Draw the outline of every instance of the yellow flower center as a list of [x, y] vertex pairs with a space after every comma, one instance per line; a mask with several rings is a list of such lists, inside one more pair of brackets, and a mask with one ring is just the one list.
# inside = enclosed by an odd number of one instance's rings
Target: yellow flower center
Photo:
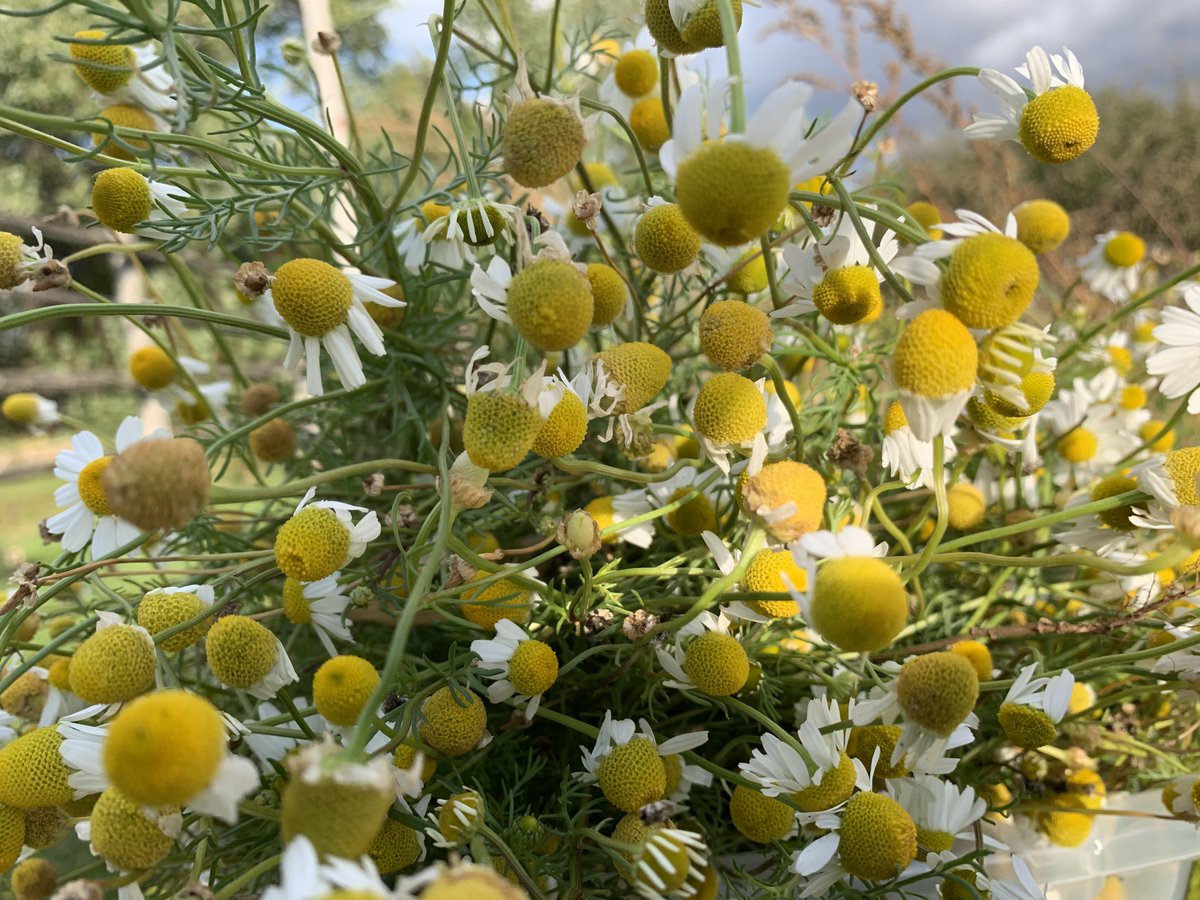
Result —
[[679, 165], [676, 180], [676, 199], [688, 221], [703, 237], [720, 246], [738, 246], [759, 238], [776, 222], [787, 204], [791, 187], [788, 168], [773, 149], [755, 147], [743, 142], [730, 141], [721, 143], [710, 142], [702, 146]]
[[0, 407], [0, 413], [15, 424], [24, 425], [32, 425], [37, 421], [39, 412], [38, 395], [30, 393], [18, 393], [7, 396]]
[[309, 602], [303, 595], [303, 584], [294, 578], [286, 578], [284, 584], [282, 592], [283, 608], [286, 617], [294, 624], [312, 624], [312, 615]]
[[569, 105], [542, 98], [525, 100], [510, 111], [505, 126], [502, 147], [505, 171], [521, 185], [527, 188], [545, 187], [567, 174], [579, 161], [587, 140], [583, 124], [574, 110]]
[[882, 297], [874, 269], [869, 266], [856, 265], [830, 270], [813, 291], [813, 301], [819, 312], [832, 323], [843, 325], [854, 324], [877, 317], [881, 309]]
[[275, 541], [275, 560], [283, 574], [302, 582], [315, 581], [331, 575], [347, 562], [350, 544], [350, 533], [330, 508], [309, 506], [294, 515], [280, 528]]
[[979, 680], [974, 667], [963, 655], [949, 651], [943, 651], [915, 657], [904, 664], [897, 679], [896, 687], [898, 704], [908, 720], [945, 738], [972, 713], [979, 692]]
[[[1121, 408], [1129, 411], [1140, 409], [1145, 406], [1147, 399], [1147, 395], [1144, 389], [1138, 385], [1128, 385], [1122, 388], [1119, 401]], [[1110, 355], [1113, 349], [1125, 349], [1123, 348], [1110, 348]]]
[[988, 648], [979, 641], [971, 640], [966, 640], [955, 643], [950, 647], [950, 651], [959, 655], [966, 659], [973, 666], [979, 681], [991, 680], [993, 664], [992, 657]]
[[[792, 589], [802, 592], [807, 590], [807, 572], [797, 565], [790, 551], [765, 548], [756, 554], [742, 578], [741, 584], [743, 589], [749, 592], [788, 592]], [[774, 618], [785, 618], [797, 615], [800, 611], [797, 602], [790, 598], [781, 600], [747, 600], [747, 606], [759, 613]]]
[[166, 352], [156, 345], [150, 345], [138, 349], [130, 356], [129, 365], [131, 375], [137, 383], [147, 390], [161, 390], [173, 382], [179, 374], [179, 370], [175, 362]]
[[929, 309], [915, 317], [901, 335], [893, 357], [893, 375], [898, 388], [924, 397], [942, 398], [968, 391], [974, 384], [978, 358], [976, 345], [965, 325], [951, 313], [940, 309]]
[[658, 64], [655, 55], [649, 51], [636, 48], [621, 55], [614, 66], [614, 79], [619, 89], [628, 97], [637, 98], [644, 96], [658, 85]]
[[932, 227], [943, 221], [942, 215], [934, 205], [926, 201], [915, 201], [904, 208], [908, 216], [916, 221], [927, 233], [931, 240], [940, 240], [943, 236], [942, 230]]
[[688, 644], [682, 667], [697, 690], [710, 696], [728, 696], [740, 690], [744, 685], [749, 675], [749, 662], [746, 652], [738, 640], [730, 635], [716, 632], [706, 632], [693, 638]]
[[960, 530], [968, 530], [976, 527], [983, 521], [986, 506], [982, 492], [974, 485], [968, 482], [961, 482], [954, 485], [947, 493], [949, 520], [951, 527]]
[[629, 291], [623, 279], [616, 269], [606, 264], [590, 263], [587, 268], [587, 276], [593, 296], [593, 313], [592, 326], [600, 326], [607, 325], [614, 321], [624, 310], [629, 298]]
[[1039, 199], [1020, 204], [1014, 211], [1018, 230], [1017, 239], [1027, 246], [1034, 254], [1041, 255], [1058, 247], [1070, 234], [1070, 219], [1063, 207], [1051, 200]]
[[450, 796], [442, 807], [438, 816], [438, 827], [444, 837], [453, 842], [463, 843], [475, 833], [483, 822], [484, 800], [477, 791], [469, 790]]
[[783, 838], [791, 829], [795, 820], [795, 810], [781, 801], [764, 795], [754, 789], [739, 785], [734, 788], [729, 805], [730, 816], [735, 827], [746, 838], [757, 843], [769, 843]]
[[[502, 619], [507, 619], [518, 624], [527, 622], [531, 611], [531, 591], [512, 580], [505, 578], [493, 582], [485, 587], [470, 589], [465, 596], [470, 602], [461, 607], [464, 617], [475, 625], [495, 631], [496, 623]], [[488, 577], [490, 573], [478, 569], [471, 581], [478, 581]]]
[[[790, 459], [766, 464], [757, 475], [747, 478], [741, 486], [739, 494], [747, 509], [756, 516], [761, 516], [764, 525], [774, 538], [781, 541], [790, 541], [819, 527], [827, 494], [825, 483], [820, 474], [805, 464]], [[790, 504], [794, 504], [794, 512], [787, 516], [783, 511]]]
[[509, 680], [519, 694], [532, 697], [542, 694], [554, 684], [557, 678], [559, 666], [556, 654], [547, 644], [536, 640], [527, 640], [519, 643], [509, 662]]
[[1144, 257], [1146, 249], [1145, 243], [1140, 237], [1130, 232], [1126, 231], [1119, 233], [1107, 241], [1104, 247], [1104, 258], [1113, 266], [1119, 268], [1129, 268], [1139, 263]]
[[1058, 442], [1057, 447], [1060, 454], [1069, 462], [1078, 464], [1086, 462], [1094, 458], [1099, 448], [1099, 438], [1090, 430], [1080, 426], [1065, 434]]
[[[118, 871], [137, 871], [154, 866], [168, 854], [174, 843], [174, 838], [164, 834], [157, 824], [144, 814], [141, 805], [123, 794], [116, 787], [111, 787], [103, 793], [93, 809], [90, 818], [92, 850]], [[153, 810], [155, 815], [179, 813], [179, 807], [175, 805]]]
[[750, 440], [765, 427], [767, 418], [766, 400], [754, 383], [740, 374], [728, 372], [713, 376], [701, 388], [696, 397], [693, 414], [696, 430], [716, 444], [740, 444]]
[[543, 259], [534, 262], [513, 278], [507, 294], [507, 310], [515, 327], [534, 346], [545, 351], [562, 351], [574, 346], [591, 325], [593, 316], [593, 299], [589, 281], [568, 261], [556, 259]]
[[1174, 430], [1163, 431], [1165, 423], [1159, 420], [1149, 420], [1139, 427], [1139, 436], [1142, 441], [1150, 441], [1155, 438], [1148, 446], [1152, 452], [1164, 453], [1171, 450], [1175, 442], [1175, 434]]
[[672, 368], [671, 358], [664, 350], [645, 342], [626, 342], [599, 352], [594, 358], [600, 362], [609, 377], [624, 389], [624, 397], [615, 406], [614, 413], [631, 413], [640, 409], [662, 390], [670, 375]]
[[1018, 240], [1002, 235], [988, 232], [967, 238], [954, 251], [941, 283], [942, 298], [946, 311], [956, 316], [969, 328], [995, 329], [1014, 323], [1029, 306], [1039, 281], [1039, 271], [1036, 259], [1027, 247]]
[[700, 317], [699, 332], [701, 349], [714, 365], [726, 370], [741, 371], [754, 364], [770, 349], [773, 338], [769, 317], [761, 310], [741, 300], [727, 300], [712, 304]]
[[847, 753], [841, 753], [837, 767], [824, 772], [819, 784], [814, 784], [794, 794], [793, 798], [799, 807], [806, 812], [816, 812], [828, 809], [838, 805], [849, 798], [855, 789], [856, 769]]
[[917, 834], [915, 824], [907, 812], [892, 798], [872, 792], [864, 791], [856, 794], [851, 798], [842, 817], [838, 854], [843, 868], [851, 875], [873, 881], [889, 880], [914, 860], [917, 850]]
[[290, 327], [304, 337], [322, 337], [345, 322], [353, 300], [353, 288], [348, 278], [336, 268], [319, 260], [303, 258], [288, 261], [277, 269], [270, 289], [275, 309]]
[[352, 655], [340, 655], [327, 660], [316, 672], [313, 682], [313, 700], [319, 714], [335, 725], [350, 726], [357, 721], [364, 706], [379, 683], [379, 675], [368, 660]]
[[[69, 43], [70, 56], [75, 60], [75, 71], [88, 86], [104, 96], [113, 93], [131, 80], [136, 63], [132, 48], [125, 44]], [[100, 30], [86, 30], [75, 33], [74, 37], [85, 41], [102, 41], [108, 36]]]
[[449, 686], [444, 686], [426, 699], [421, 706], [422, 721], [418, 727], [418, 735], [420, 740], [436, 751], [447, 756], [462, 756], [478, 745], [486, 730], [486, 710], [482, 700], [470, 690], [453, 692]]
[[[152, 591], [145, 596], [137, 608], [137, 623], [153, 636], [195, 618], [209, 607], [194, 593]], [[201, 622], [158, 643], [159, 648], [167, 652], [177, 652], [191, 646], [203, 638], [213, 624], [213, 617], [208, 617]]]
[[132, 233], [136, 225], [149, 217], [153, 207], [149, 184], [146, 178], [131, 168], [105, 169], [95, 177], [91, 198], [93, 211], [102, 224], [120, 233]]
[[[1091, 491], [1091, 500], [1098, 501], [1122, 494], [1137, 489], [1136, 481], [1124, 474], [1118, 473], [1109, 476], [1098, 483]], [[1123, 531], [1131, 531], [1134, 527], [1130, 520], [1133, 509], [1132, 505], [1125, 505], [1097, 513], [1097, 518], [1106, 525], [1116, 530]]]
[[662, 799], [665, 793], [666, 777], [664, 765], [654, 746], [644, 738], [636, 737], [625, 744], [614, 747], [601, 761], [597, 769], [597, 783], [610, 803], [625, 812], [634, 812], [646, 804]]
[[1032, 750], [1050, 743], [1057, 737], [1057, 729], [1052, 719], [1043, 710], [1017, 703], [1006, 703], [1001, 706], [998, 715], [998, 720], [1007, 738], [1018, 747]]
[[537, 410], [516, 395], [497, 391], [473, 393], [468, 399], [463, 434], [464, 447], [472, 463], [493, 472], [505, 471], [520, 463], [531, 449], [543, 426], [543, 422]]
[[1152, 320], [1146, 319], [1137, 322], [1134, 327], [1134, 340], [1139, 343], [1152, 343], [1157, 342], [1153, 333], [1158, 324]]
[[661, 204], [649, 208], [638, 222], [634, 233], [634, 249], [644, 265], [655, 272], [668, 274], [680, 271], [695, 261], [702, 239], [686, 218], [679, 205], [673, 204]]
[[224, 684], [234, 689], [247, 689], [263, 681], [277, 663], [279, 649], [277, 640], [267, 628], [256, 621], [243, 616], [232, 615], [220, 618], [209, 631], [205, 646], [209, 667], [215, 677]]
[[900, 403], [894, 401], [889, 404], [884, 417], [883, 426], [884, 434], [888, 435], [892, 434], [900, 429], [908, 426], [907, 418]]
[[1099, 129], [1099, 116], [1092, 98], [1081, 88], [1071, 84], [1048, 90], [1028, 102], [1022, 112], [1019, 127], [1019, 140], [1031, 156], [1044, 163], [1059, 163], [1076, 159], [1094, 145]]
[[811, 611], [811, 624], [826, 641], [843, 650], [868, 652], [887, 648], [906, 623], [908, 612], [907, 595], [896, 571], [878, 558], [849, 556], [829, 559], [822, 563], [816, 574]]
[[551, 459], [573, 452], [582, 444], [587, 432], [587, 415], [581, 399], [572, 390], [565, 390], [562, 397], [545, 421], [532, 445], [532, 452], [547, 459]]

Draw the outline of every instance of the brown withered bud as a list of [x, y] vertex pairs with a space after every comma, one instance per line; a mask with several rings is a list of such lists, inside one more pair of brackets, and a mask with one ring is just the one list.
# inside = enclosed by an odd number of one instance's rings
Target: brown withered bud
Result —
[[869, 466], [874, 456], [874, 450], [869, 446], [863, 444], [849, 432], [842, 428], [838, 428], [834, 442], [828, 451], [826, 457], [840, 467], [850, 471], [860, 478], [865, 478]]
[[342, 38], [335, 32], [329, 32], [321, 31], [311, 44], [313, 51], [321, 55], [332, 56], [339, 52], [342, 46]]
[[297, 441], [295, 431], [285, 419], [277, 418], [250, 432], [248, 439], [249, 446], [255, 457], [264, 462], [283, 462], [291, 459], [296, 451]]
[[237, 291], [250, 299], [257, 299], [270, 287], [270, 272], [261, 261], [253, 261], [241, 264], [234, 278], [234, 284]]
[[874, 111], [878, 103], [879, 87], [877, 83], [865, 80], [854, 81], [851, 87], [851, 91], [864, 110], [869, 113]]
[[653, 614], [643, 609], [637, 609], [622, 621], [622, 632], [629, 640], [638, 640], [644, 637], [648, 631], [659, 623], [659, 618]]

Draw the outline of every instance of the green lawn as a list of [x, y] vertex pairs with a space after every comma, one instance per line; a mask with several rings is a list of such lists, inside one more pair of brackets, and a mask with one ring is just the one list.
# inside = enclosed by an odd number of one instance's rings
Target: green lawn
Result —
[[60, 552], [59, 544], [45, 544], [39, 534], [39, 522], [58, 511], [52, 494], [61, 481], [48, 472], [0, 480], [0, 540], [2, 544], [4, 565], [10, 569], [23, 561], [45, 561], [54, 559]]

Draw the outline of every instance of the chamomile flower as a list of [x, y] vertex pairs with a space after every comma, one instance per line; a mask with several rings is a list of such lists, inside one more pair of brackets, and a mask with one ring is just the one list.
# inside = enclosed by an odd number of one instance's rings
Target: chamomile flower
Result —
[[[377, 514], [362, 507], [338, 501], [313, 501], [316, 488], [310, 488], [297, 506], [291, 518], [281, 526], [275, 540], [275, 560], [284, 575], [302, 582], [318, 581], [332, 575], [348, 563], [364, 554], [368, 544], [379, 536], [381, 527]], [[354, 523], [351, 513], [356, 511], [365, 513]]]
[[512, 381], [507, 364], [481, 362], [489, 352], [489, 347], [485, 344], [472, 354], [465, 371], [467, 410], [463, 430], [463, 444], [470, 461], [475, 465], [493, 472], [505, 471], [519, 464], [532, 448], [544, 424], [540, 400], [545, 390], [544, 363], [514, 392], [510, 388]]
[[961, 788], [949, 781], [930, 775], [920, 775], [909, 778], [891, 779], [888, 783], [888, 791], [912, 817], [917, 828], [917, 845], [930, 854], [924, 860], [931, 868], [944, 858], [948, 860], [955, 857], [950, 852], [957, 838], [975, 839], [970, 827], [987, 811], [987, 802], [982, 798], [977, 797], [972, 787]]
[[613, 513], [623, 517], [619, 521], [637, 516], [690, 497], [676, 509], [659, 519], [643, 523], [644, 529], [618, 532], [622, 540], [643, 547], [639, 542], [654, 535], [654, 521], [662, 522], [670, 530], [685, 536], [696, 536], [716, 528], [717, 522], [716, 515], [718, 494], [712, 485], [710, 476], [691, 466], [681, 469], [665, 481], [647, 483], [645, 488], [616, 495], [613, 500]]
[[980, 341], [978, 378], [983, 390], [981, 399], [990, 411], [1000, 416], [1021, 418], [1036, 414], [1050, 401], [1056, 386], [1054, 374], [1058, 361], [1050, 354], [1056, 339], [1049, 333], [1049, 328], [1040, 330], [1019, 321], [991, 332]]
[[535, 716], [543, 695], [556, 681], [559, 669], [557, 655], [549, 645], [539, 640], [531, 639], [521, 626], [507, 619], [500, 619], [495, 623], [496, 635], [492, 640], [473, 640], [470, 650], [478, 656], [480, 668], [496, 670], [494, 674], [487, 676], [492, 682], [488, 688], [488, 697], [494, 704], [509, 701], [519, 708], [524, 705], [523, 713], [527, 720]]
[[1160, 391], [1164, 397], [1171, 399], [1188, 395], [1188, 412], [1192, 414], [1200, 413], [1200, 352], [1200, 290], [1200, 284], [1190, 283], [1183, 288], [1182, 297], [1187, 309], [1168, 307], [1161, 312], [1162, 323], [1153, 328], [1153, 339], [1167, 346], [1150, 355], [1145, 362], [1148, 374], [1162, 376]]
[[1131, 232], [1114, 230], [1096, 236], [1095, 245], [1079, 262], [1082, 277], [1090, 289], [1116, 303], [1126, 302], [1139, 289], [1142, 275], [1141, 265], [1146, 253], [1145, 241]]
[[589, 502], [585, 508], [594, 519], [600, 529], [616, 528], [615, 532], [604, 536], [602, 540], [609, 541], [621, 540], [644, 549], [652, 545], [655, 533], [653, 521], [644, 521], [624, 527], [616, 527], [626, 520], [637, 517], [651, 510], [645, 490], [634, 490], [622, 494], [601, 496]]
[[957, 453], [957, 448], [950, 434], [936, 435], [929, 441], [918, 440], [910, 427], [902, 405], [894, 400], [887, 408], [883, 421], [882, 464], [894, 476], [905, 482], [909, 491], [923, 487], [932, 490], [938, 477], [945, 478], [944, 473], [935, 472], [933, 461], [934, 441], [941, 441], [944, 447], [943, 460], [948, 464]]
[[933, 441], [936, 436], [949, 434], [959, 414], [966, 405], [976, 381], [978, 353], [975, 341], [965, 325], [956, 317], [943, 309], [929, 308], [915, 316], [901, 334], [892, 358], [892, 376], [898, 390], [900, 404], [913, 435], [920, 441]]
[[[26, 290], [32, 287], [30, 282], [42, 267], [53, 260], [53, 249], [45, 243], [41, 230], [35, 227], [31, 227], [34, 240], [32, 245], [26, 244], [20, 236], [9, 232], [0, 231], [0, 290]], [[6, 417], [12, 418], [6, 411]]]
[[505, 120], [502, 147], [504, 171], [523, 187], [533, 189], [546, 187], [567, 174], [579, 161], [592, 133], [596, 116], [584, 119], [581, 113], [579, 96], [563, 98], [535, 94], [530, 84], [523, 54], [518, 54], [517, 69], [512, 86], [507, 94], [508, 114]]
[[634, 812], [645, 805], [664, 798], [667, 785], [665, 768], [662, 758], [695, 749], [707, 741], [708, 733], [704, 731], [691, 732], [658, 743], [647, 720], [641, 718], [636, 725], [632, 719], [613, 720], [611, 711], [607, 709], [594, 746], [590, 751], [580, 746], [584, 770], [576, 776], [584, 783], [597, 783], [610, 803], [626, 812]]
[[675, 639], [670, 650], [660, 647], [656, 648], [657, 658], [670, 677], [665, 683], [668, 687], [693, 690], [714, 697], [729, 696], [741, 690], [749, 676], [749, 659], [743, 646], [729, 631], [729, 620], [723, 613], [716, 615], [706, 611], [701, 613], [675, 632]]
[[189, 195], [180, 188], [160, 182], [150, 180], [132, 168], [115, 168], [101, 171], [94, 180], [91, 196], [92, 209], [96, 217], [102, 224], [118, 233], [137, 234], [162, 240], [170, 240], [177, 236], [174, 232], [156, 227], [155, 222], [163, 223], [182, 218], [186, 212], [185, 198]]
[[334, 657], [337, 652], [332, 639], [350, 642], [353, 636], [343, 614], [351, 600], [338, 583], [340, 572], [335, 572], [325, 578], [304, 583], [292, 578], [286, 578], [283, 587], [283, 608], [285, 616], [294, 624], [311, 626], [328, 654]]
[[1057, 474], [1060, 480], [1070, 473], [1083, 479], [1105, 474], [1130, 451], [1139, 446], [1139, 439], [1127, 431], [1111, 405], [1105, 402], [1112, 393], [1107, 381], [1101, 383], [1094, 378], [1090, 383], [1077, 378], [1071, 388], [1062, 390], [1047, 404], [1039, 418], [1057, 438], [1056, 445], [1060, 468]]
[[425, 834], [429, 836], [437, 847], [448, 849], [457, 849], [466, 844], [478, 831], [485, 821], [485, 800], [476, 790], [468, 788], [447, 798], [438, 800], [436, 809], [429, 811], [427, 817], [433, 826], [425, 828]]
[[668, 820], [662, 823], [648, 823], [635, 813], [629, 813], [621, 819], [613, 829], [612, 838], [622, 843], [636, 846], [635, 852], [623, 853], [629, 865], [618, 870], [631, 885], [637, 895], [645, 900], [678, 900], [695, 896], [706, 883], [707, 848], [699, 832], [678, 829]]
[[[67, 508], [48, 519], [45, 526], [50, 533], [61, 535], [62, 548], [68, 552], [77, 552], [89, 546], [91, 559], [102, 559], [138, 537], [142, 530], [116, 515], [103, 487], [103, 474], [115, 456], [106, 453], [100, 439], [90, 431], [82, 431], [73, 436], [71, 449], [61, 451], [56, 458], [54, 474], [65, 482], [55, 492], [55, 500], [58, 506]], [[123, 420], [115, 436], [116, 451], [119, 455], [140, 440], [170, 436], [160, 428], [146, 435], [142, 419], [130, 416]]]
[[447, 218], [451, 208], [430, 200], [420, 206], [420, 219], [415, 215], [401, 219], [393, 228], [393, 235], [399, 255], [403, 258], [405, 267], [411, 274], [418, 275], [426, 264], [457, 271], [474, 262], [475, 257], [471, 248], [462, 237], [448, 237], [448, 221], [435, 238], [425, 239], [425, 232], [433, 225]]
[[[1086, 548], [1108, 559], [1115, 550], [1128, 550], [1136, 537], [1135, 508], [1130, 504], [1101, 512], [1083, 515], [1065, 523], [1066, 527], [1056, 531], [1054, 537], [1061, 545], [1075, 549]], [[1127, 470], [1111, 474], [1095, 482], [1089, 489], [1075, 493], [1064, 506], [1063, 512], [1093, 502], [1138, 489], [1138, 484]]]
[[375, 865], [369, 858], [363, 857], [357, 862], [328, 855], [323, 862], [312, 842], [305, 835], [300, 835], [287, 844], [280, 866], [280, 884], [267, 888], [262, 895], [262, 900], [315, 900], [343, 894], [352, 895], [360, 900], [391, 900], [393, 893], [381, 879]]
[[1130, 518], [1132, 524], [1140, 527], [1164, 530], [1173, 527], [1170, 522], [1171, 514], [1181, 507], [1200, 506], [1200, 490], [1197, 483], [1197, 477], [1200, 472], [1200, 447], [1192, 446], [1170, 451], [1164, 454], [1155, 454], [1130, 470], [1130, 477], [1136, 480], [1136, 486], [1152, 496], [1153, 500], [1146, 511], [1137, 510]]
[[77, 798], [98, 793], [114, 785], [128, 800], [148, 806], [181, 806], [235, 824], [238, 818], [237, 803], [259, 786], [259, 775], [253, 763], [228, 752], [225, 722], [215, 707], [199, 696], [182, 690], [165, 690], [145, 695], [123, 706], [114, 719], [100, 726], [82, 724], [101, 713], [104, 707], [94, 706], [57, 725], [63, 740], [59, 751], [72, 772], [68, 780]]
[[365, 307], [366, 301], [388, 308], [405, 307], [405, 302], [387, 295], [384, 290], [396, 286], [393, 280], [365, 275], [354, 270], [341, 270], [318, 259], [298, 258], [284, 263], [275, 272], [265, 294], [288, 326], [290, 341], [284, 366], [293, 370], [303, 358], [306, 362], [306, 387], [311, 395], [324, 393], [319, 361], [322, 345], [331, 358], [340, 381], [346, 389], [352, 390], [366, 384], [361, 362], [351, 337], [351, 332], [358, 337], [367, 351], [377, 357], [385, 354], [382, 332]]
[[983, 86], [1001, 101], [1003, 115], [978, 114], [964, 132], [969, 139], [1012, 140], [1019, 141], [1029, 154], [1043, 163], [1060, 163], [1078, 158], [1094, 144], [1099, 128], [1099, 117], [1092, 99], [1084, 89], [1084, 72], [1075, 55], [1065, 46], [1063, 55], [1046, 53], [1039, 45], [1026, 54], [1026, 65], [1017, 68], [1017, 72], [1028, 79], [1032, 87], [1033, 97], [1013, 78], [993, 69], [981, 69], [979, 78]]
[[38, 431], [59, 421], [58, 404], [35, 393], [15, 393], [7, 396], [0, 406], [0, 414], [14, 424]]
[[849, 149], [863, 109], [851, 100], [825, 127], [808, 136], [813, 126], [803, 110], [812, 93], [812, 87], [795, 82], [787, 83], [767, 96], [749, 119], [744, 132], [723, 133], [725, 105], [731, 82], [723, 78], [705, 91], [701, 83], [687, 89], [681, 96], [673, 117], [673, 137], [658, 150], [661, 163], [675, 183], [676, 201], [689, 223], [702, 237], [719, 246], [738, 246], [756, 240], [776, 222], [787, 205], [792, 185], [828, 171]]
[[[186, 585], [177, 587], [163, 587], [149, 591], [137, 606], [137, 623], [152, 636], [190, 621], [211, 608], [215, 600], [215, 590], [209, 585]], [[205, 636], [213, 623], [213, 617], [206, 617], [200, 622], [159, 642], [158, 647], [162, 651], [175, 653], [195, 644]]]
[[[727, 606], [723, 614], [731, 618], [759, 622], [767, 622], [773, 619], [793, 617], [799, 613], [800, 607], [793, 597], [806, 592], [808, 585], [808, 573], [796, 563], [790, 548], [767, 547], [758, 551], [743, 574], [740, 585], [742, 590], [750, 592], [773, 592], [791, 594], [787, 599], [771, 600], [735, 601]], [[741, 556], [741, 550], [731, 551], [712, 531], [705, 531], [701, 536], [723, 576], [732, 574]]]
[[101, 794], [92, 809], [89, 818], [77, 823], [75, 829], [77, 837], [88, 844], [92, 854], [104, 860], [109, 870], [114, 872], [139, 871], [153, 866], [167, 856], [182, 831], [182, 817], [179, 805], [147, 806], [136, 803], [113, 786]]
[[150, 46], [137, 46], [111, 41], [110, 36], [99, 30], [77, 31], [68, 45], [76, 73], [88, 86], [111, 102], [127, 103], [155, 113], [171, 115], [178, 111], [180, 103], [176, 96], [177, 89], [163, 64], [163, 60]]
[[1075, 681], [1073, 674], [1067, 668], [1056, 676], [1033, 678], [1039, 666], [1035, 663], [1023, 668], [1002, 701], [998, 717], [1005, 734], [1018, 747], [1033, 749], [1052, 742], [1057, 734], [1057, 726], [1068, 710]]
[[265, 700], [273, 696], [284, 686], [299, 679], [283, 645], [271, 631], [253, 619], [239, 615], [228, 615], [219, 618], [209, 631], [205, 641], [206, 656], [208, 667], [214, 678], [227, 687], [246, 691], [256, 698]]
[[516, 227], [521, 213], [517, 207], [480, 198], [453, 202], [447, 214], [432, 221], [423, 231], [423, 239], [427, 244], [438, 240], [461, 241], [472, 247], [488, 246], [493, 244], [506, 234], [511, 234]]
[[711, 377], [702, 385], [692, 404], [691, 415], [693, 428], [705, 457], [713, 462], [724, 473], [729, 474], [732, 456], [740, 451], [749, 454], [752, 469], [758, 470], [767, 456], [768, 394], [765, 389], [765, 379], [753, 381], [735, 372], [722, 372]]
[[631, 112], [637, 102], [656, 93], [659, 88], [660, 62], [648, 30], [642, 27], [633, 41], [621, 47], [606, 76], [599, 86], [598, 95], [601, 101], [617, 110], [624, 119], [628, 120]]

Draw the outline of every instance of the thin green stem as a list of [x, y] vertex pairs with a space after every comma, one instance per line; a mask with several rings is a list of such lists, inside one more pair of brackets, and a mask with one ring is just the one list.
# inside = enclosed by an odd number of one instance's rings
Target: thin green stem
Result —
[[722, 35], [726, 52], [728, 74], [730, 78], [730, 132], [739, 134], [746, 131], [746, 106], [738, 37], [738, 28], [731, 0], [717, 0], [716, 6], [720, 20]]

